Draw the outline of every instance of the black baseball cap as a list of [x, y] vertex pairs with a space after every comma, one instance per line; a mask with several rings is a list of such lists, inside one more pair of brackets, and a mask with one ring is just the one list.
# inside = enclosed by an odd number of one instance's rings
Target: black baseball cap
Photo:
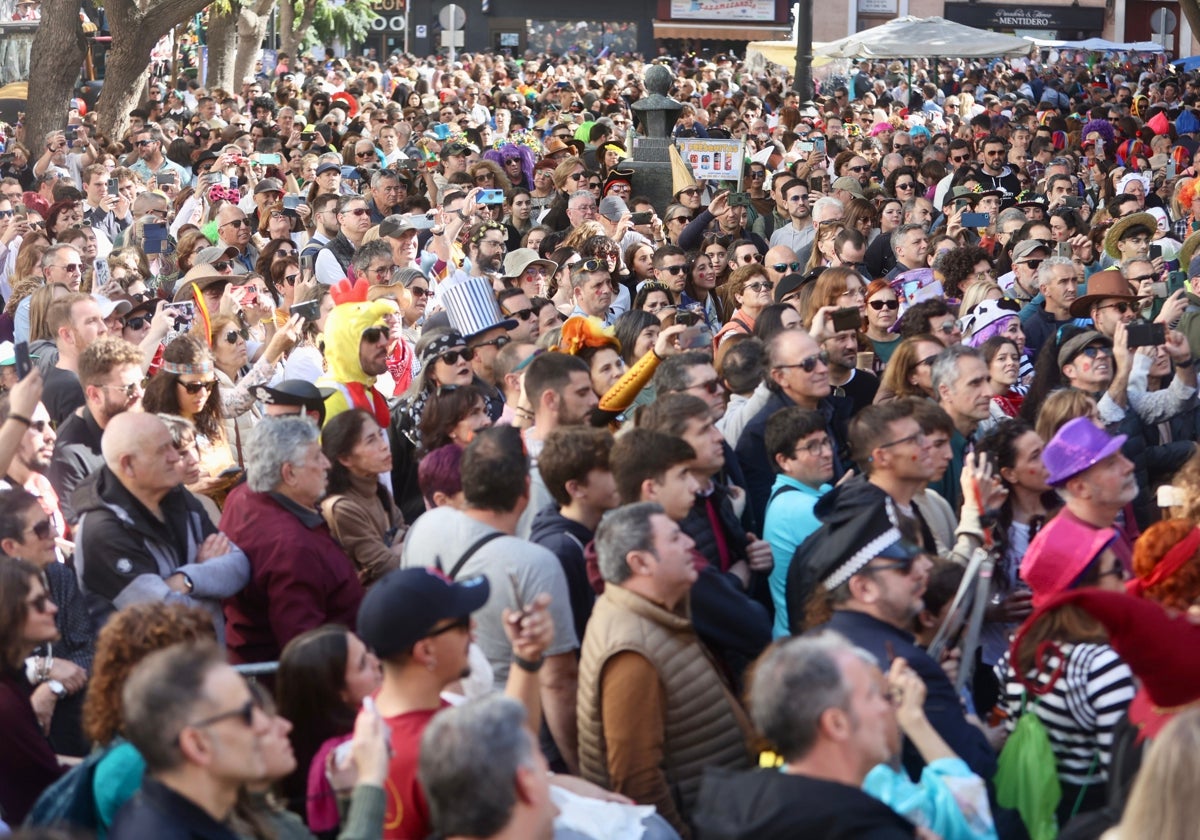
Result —
[[434, 568], [410, 568], [391, 571], [376, 582], [368, 591], [361, 604], [357, 619], [357, 631], [360, 638], [377, 656], [384, 658], [409, 651], [417, 642], [426, 637], [439, 621], [466, 617], [484, 606], [490, 595], [490, 585], [487, 577], [479, 576], [454, 583]]

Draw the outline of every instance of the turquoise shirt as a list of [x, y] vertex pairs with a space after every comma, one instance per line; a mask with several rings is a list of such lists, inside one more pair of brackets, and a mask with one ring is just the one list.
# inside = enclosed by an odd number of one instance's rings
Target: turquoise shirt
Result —
[[[790, 635], [786, 596], [787, 573], [795, 550], [806, 538], [820, 527], [821, 523], [814, 513], [815, 503], [832, 488], [828, 483], [815, 488], [782, 474], [777, 474], [765, 515], [763, 539], [771, 545], [774, 563], [769, 579], [769, 587], [775, 610], [773, 638]], [[781, 490], [784, 486], [793, 489]]]

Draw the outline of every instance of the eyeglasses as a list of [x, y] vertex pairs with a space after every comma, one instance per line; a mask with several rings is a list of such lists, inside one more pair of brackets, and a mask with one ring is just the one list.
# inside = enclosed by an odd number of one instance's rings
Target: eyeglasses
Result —
[[359, 152], [355, 152], [357, 158], [374, 156], [374, 151], [363, 151]]
[[469, 630], [471, 623], [471, 617], [468, 615], [455, 620], [451, 623], [432, 631], [427, 634], [426, 638], [432, 638], [457, 630]]
[[884, 444], [880, 444], [878, 448], [885, 449], [913, 442], [923, 445], [926, 441], [926, 436], [923, 431], [919, 431], [913, 434]]
[[954, 163], [962, 163], [966, 162], [970, 157], [966, 155], [960, 156], [951, 156], [951, 161]]
[[253, 726], [254, 715], [257, 705], [253, 698], [248, 700], [242, 705], [232, 710], [227, 711], [188, 725], [191, 728], [203, 728], [230, 719], [238, 719], [248, 728]]
[[[53, 603], [51, 596], [47, 593], [43, 592], [41, 595], [27, 602], [27, 605], [37, 612], [43, 614], [47, 613], [47, 606]], [[45, 539], [44, 535], [38, 539]], [[36, 533], [36, 525], [35, 527], [35, 535]]]
[[135, 144], [138, 147], [145, 147], [150, 145], [157, 141], [150, 139], [144, 140], [136, 141]]
[[431, 293], [429, 289], [422, 287], [417, 287], [409, 287], [408, 291], [411, 293], [414, 298], [424, 298], [430, 295]]
[[697, 188], [687, 188], [679, 192], [680, 195], [695, 196], [700, 194], [700, 190]]
[[697, 383], [683, 390], [701, 389], [711, 395], [717, 394], [723, 387], [719, 378], [712, 379]]
[[820, 351], [819, 353], [806, 358], [795, 364], [788, 364], [778, 365], [776, 369], [801, 368], [805, 373], [810, 373], [814, 371], [818, 364], [824, 365], [828, 365], [829, 359], [829, 354], [825, 351]]
[[449, 365], [455, 365], [462, 361], [470, 362], [475, 358], [475, 351], [471, 348], [464, 348], [460, 350], [452, 350], [438, 356], [437, 358]]
[[477, 347], [486, 346], [494, 346], [498, 349], [501, 349], [511, 343], [512, 339], [507, 336], [499, 336], [489, 340], [477, 342], [475, 346]]
[[[51, 519], [48, 518], [39, 522], [29, 528], [37, 539], [44, 540], [50, 537], [56, 531], [56, 527]], [[38, 599], [44, 599], [48, 597], [45, 593]], [[38, 607], [38, 612], [44, 612], [43, 607]]]
[[691, 222], [695, 217], [691, 215], [679, 214], [668, 219], [668, 222], [682, 221], [685, 222]]
[[[132, 399], [137, 393], [145, 391], [140, 382], [135, 382], [124, 385], [101, 385], [100, 388], [108, 390], [115, 390], [123, 393], [126, 399]], [[125, 325], [132, 329], [141, 329], [142, 325], [133, 326], [132, 321], [140, 321], [144, 322], [149, 319], [141, 318], [134, 318]]]
[[909, 574], [917, 557], [913, 557], [902, 560], [896, 560], [891, 562], [867, 566], [864, 572], [869, 573], [892, 570], [896, 571], [903, 575]]
[[1155, 280], [1158, 276], [1155, 274], [1147, 274], [1127, 278], [1127, 281], [1131, 284], [1137, 284], [1146, 281]]
[[743, 264], [749, 264], [752, 262], [762, 263], [764, 260], [763, 255], [756, 253], [748, 254], [742, 255], [740, 259]]
[[1101, 355], [1112, 356], [1113, 352], [1111, 348], [1100, 346], [1091, 346], [1085, 348], [1081, 351], [1081, 355], [1088, 357], [1090, 359], [1094, 359]]
[[343, 213], [360, 217], [369, 215], [370, 212], [368, 208], [362, 207], [364, 208], [345, 209]]
[[1101, 305], [1102, 306], [1097, 307], [1101, 309], [1108, 308], [1116, 309], [1119, 314], [1124, 315], [1131, 311], [1134, 311], [1135, 307], [1126, 301], [1119, 301], [1114, 303]]
[[236, 345], [238, 340], [240, 337], [240, 333], [235, 330], [228, 330], [223, 337], [224, 341], [230, 345]]
[[486, 171], [485, 173], [481, 173], [475, 176], [474, 180], [476, 184], [477, 183], [490, 182], [494, 180], [494, 174]]
[[923, 366], [932, 366], [939, 354], [934, 353], [920, 360], [913, 365], [913, 369]]
[[608, 271], [608, 265], [606, 261], [593, 258], [575, 264], [579, 271], [585, 272]]
[[387, 336], [388, 332], [385, 328], [377, 327], [370, 327], [362, 331], [361, 339], [369, 344], [375, 344]]
[[1039, 268], [1043, 261], [1043, 259], [1033, 259], [1019, 262], [1019, 264], [1028, 266], [1031, 270], [1035, 270]]
[[746, 284], [744, 287], [745, 290], [754, 292], [771, 291], [774, 287], [774, 283], [770, 281], [757, 281], [755, 282]]
[[891, 310], [898, 310], [899, 304], [898, 299], [889, 299], [883, 300], [877, 299], [869, 301], [869, 306], [876, 311], [881, 311], [885, 308]]
[[859, 166], [850, 166], [846, 168], [851, 171], [859, 173], [865, 172], [869, 170], [869, 165], [861, 165]]
[[71, 263], [67, 264], [52, 265], [52, 267], [64, 270], [70, 273], [81, 273], [83, 266], [79, 263]]
[[665, 266], [656, 270], [668, 273], [673, 276], [688, 272], [688, 265], [673, 265], [671, 266]]
[[373, 275], [380, 278], [391, 274], [394, 270], [395, 266], [391, 265], [386, 266], [376, 267], [368, 267], [366, 273]]
[[568, 175], [567, 178], [573, 181], [585, 180], [587, 176], [585, 173], [573, 173], [575, 174]]
[[[137, 331], [141, 330], [150, 323], [151, 319], [145, 316], [136, 316], [131, 318], [127, 318], [124, 325], [126, 329]], [[105, 387], [121, 387], [119, 386], [102, 386]], [[125, 386], [127, 389], [131, 386]], [[132, 397], [132, 394], [127, 395]]]
[[766, 175], [765, 171], [761, 170], [752, 170], [749, 177], [753, 180], [765, 180]]
[[218, 380], [214, 379], [188, 383], [180, 382], [176, 383], [184, 388], [187, 393], [191, 395], [195, 395], [205, 390], [213, 390], [216, 386]]
[[822, 451], [827, 449], [832, 453], [834, 446], [830, 438], [826, 436], [818, 440], [811, 441], [803, 445], [796, 447], [793, 451], [793, 456], [798, 456], [801, 450], [811, 456], [819, 455]]
[[534, 312], [532, 308], [524, 308], [516, 311], [507, 311], [502, 309], [503, 314], [510, 317], [515, 318], [521, 321], [527, 321], [534, 317]]
[[287, 286], [295, 286], [298, 281], [300, 277], [299, 272], [294, 274], [289, 274], [285, 275], [283, 279]]
[[910, 190], [915, 188], [915, 182], [897, 182], [895, 185], [895, 189], [900, 190]]
[[801, 264], [797, 260], [796, 262], [786, 263], [778, 263], [770, 266], [775, 272], [780, 273], [790, 269], [790, 271], [795, 272], [799, 270]]
[[234, 219], [219, 226], [219, 227], [232, 226], [235, 228], [240, 228], [243, 226], [249, 226], [249, 220], [242, 218], [240, 219]]

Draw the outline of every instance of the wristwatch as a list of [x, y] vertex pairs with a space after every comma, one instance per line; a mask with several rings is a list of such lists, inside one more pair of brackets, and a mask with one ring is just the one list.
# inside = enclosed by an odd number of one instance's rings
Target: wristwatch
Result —
[[68, 692], [64, 685], [58, 680], [54, 679], [46, 680], [46, 683], [56, 698], [61, 699], [65, 697], [68, 693]]

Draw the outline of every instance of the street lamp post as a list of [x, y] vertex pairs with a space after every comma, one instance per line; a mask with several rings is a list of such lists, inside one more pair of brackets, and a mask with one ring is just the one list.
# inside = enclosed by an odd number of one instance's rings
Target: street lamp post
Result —
[[811, 102], [813, 94], [811, 73], [812, 55], [812, 29], [813, 11], [812, 0], [799, 0], [793, 6], [796, 25], [796, 49], [793, 88], [798, 94], [802, 102]]

